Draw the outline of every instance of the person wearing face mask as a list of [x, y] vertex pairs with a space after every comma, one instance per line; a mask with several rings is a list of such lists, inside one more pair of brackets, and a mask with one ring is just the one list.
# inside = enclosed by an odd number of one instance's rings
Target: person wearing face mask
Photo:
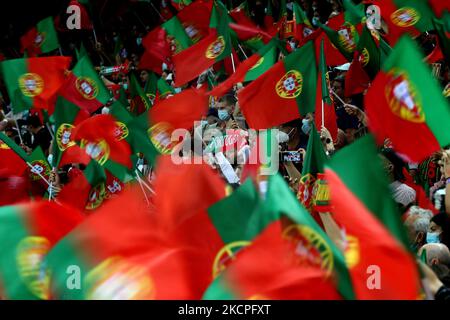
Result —
[[217, 105], [217, 114], [219, 119], [225, 123], [223, 124], [225, 124], [223, 129], [239, 129], [239, 125], [238, 124], [235, 120], [233, 115], [235, 111], [236, 100], [233, 95], [229, 94], [222, 97]]
[[426, 237], [426, 243], [443, 243], [448, 247], [450, 244], [450, 219], [443, 211], [433, 217], [430, 222]]
[[426, 236], [430, 221], [433, 215], [431, 211], [423, 209], [417, 206], [412, 206], [409, 211], [408, 215], [404, 223], [407, 230], [408, 236], [413, 250], [416, 250], [426, 243]]

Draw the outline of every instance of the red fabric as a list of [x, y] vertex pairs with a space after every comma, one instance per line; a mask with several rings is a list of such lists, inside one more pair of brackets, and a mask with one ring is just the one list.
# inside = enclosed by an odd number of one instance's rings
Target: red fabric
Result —
[[251, 129], [265, 129], [285, 123], [300, 117], [297, 104], [296, 99], [284, 99], [279, 96], [274, 89], [277, 82], [283, 77], [286, 72], [283, 61], [280, 61], [269, 70], [255, 80], [239, 92], [238, 97], [241, 109]]
[[230, 23], [229, 26], [237, 35], [239, 39], [239, 40], [244, 41], [251, 39], [251, 38], [260, 37], [262, 41], [266, 44], [272, 39], [272, 36], [268, 33], [254, 26], [250, 26], [245, 24]]
[[211, 13], [212, 9], [213, 1], [205, 0], [196, 0], [179, 12], [177, 16], [184, 28], [189, 31], [191, 38], [195, 43], [204, 38], [209, 34], [210, 30], [209, 26]]
[[[347, 187], [334, 171], [326, 169], [326, 174], [331, 193], [331, 201], [333, 208], [333, 218], [345, 231], [345, 236], [348, 244], [344, 254], [350, 263], [348, 267], [357, 299], [372, 299], [376, 300], [383, 299], [410, 300], [417, 299], [420, 288], [418, 269], [414, 257], [399, 243], [367, 208]], [[367, 283], [371, 283], [369, 277], [376, 274], [368, 268], [375, 265], [379, 268], [381, 283], [379, 288], [374, 291]]]
[[[364, 97], [365, 110], [369, 121], [368, 122], [369, 129], [374, 133], [379, 143], [383, 142], [385, 138], [389, 137], [397, 151], [407, 156], [413, 162], [420, 162], [431, 155], [434, 152], [440, 150], [440, 146], [434, 135], [425, 122], [412, 122], [404, 119], [393, 113], [387, 100], [386, 91], [386, 87], [391, 81], [390, 77], [385, 73], [380, 71]], [[414, 139], [410, 138], [414, 135]]]
[[237, 259], [231, 262], [222, 280], [237, 293], [237, 298], [244, 299], [303, 300], [337, 300], [341, 298], [335, 287], [332, 279], [326, 277], [320, 266], [314, 266], [301, 261], [301, 256], [296, 254], [295, 241], [290, 241], [283, 237], [283, 228], [280, 221], [271, 224], [253, 241], [251, 245], [242, 249], [237, 255]]
[[96, 115], [87, 119], [79, 124], [73, 131], [73, 141], [86, 141], [86, 143], [98, 143], [105, 141], [108, 146], [109, 152], [108, 160], [110, 159], [129, 168], [132, 167], [130, 156], [131, 156], [131, 150], [129, 144], [124, 140], [117, 140], [115, 133], [117, 126], [114, 118], [110, 115]]
[[215, 59], [208, 58], [206, 55], [208, 49], [218, 38], [216, 32], [212, 31], [210, 35], [200, 41], [196, 44], [174, 55], [172, 59], [175, 67], [175, 86], [179, 87], [194, 79], [210, 67], [216, 63]]
[[347, 98], [357, 94], [362, 93], [369, 87], [370, 83], [370, 79], [366, 72], [362, 66], [358, 58], [359, 54], [355, 52], [354, 58], [350, 65], [349, 69], [345, 76], [345, 90], [344, 94]]
[[44, 87], [42, 92], [34, 98], [34, 108], [47, 109], [49, 108], [50, 101], [54, 100], [56, 94], [65, 81], [65, 74], [70, 65], [71, 57], [55, 56], [54, 57], [36, 58], [27, 58], [28, 72], [37, 74], [41, 77], [44, 84]]

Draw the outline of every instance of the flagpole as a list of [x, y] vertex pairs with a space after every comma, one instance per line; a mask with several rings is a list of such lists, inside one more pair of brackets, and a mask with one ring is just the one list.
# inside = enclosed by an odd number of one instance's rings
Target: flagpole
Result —
[[246, 59], [248, 58], [248, 57], [244, 51], [241, 45], [238, 43], [238, 46], [241, 51]]
[[148, 206], [150, 206], [150, 203], [147, 195], [143, 187], [141, 180], [137, 171], [137, 169], [135, 170], [136, 178], [143, 193]]
[[94, 40], [96, 44], [98, 43], [95, 29], [94, 25], [92, 23], [93, 30]]
[[231, 53], [231, 58], [233, 70], [233, 73], [236, 71], [235, 66], [233, 54], [233, 50]]
[[50, 182], [43, 176], [42, 175], [42, 174], [37, 171], [33, 171], [33, 167], [27, 160], [26, 164], [30, 167], [32, 173], [33, 173], [37, 174], [40, 178], [46, 182], [48, 186], [51, 186]]
[[149, 2], [152, 7], [157, 13], [162, 20], [165, 21], [166, 21], [166, 20], [156, 8], [153, 3], [154, 2], [150, 1]]
[[15, 122], [18, 132], [20, 143], [23, 144], [23, 141], [21, 133], [20, 128], [18, 125], [17, 119], [15, 119]]
[[322, 98], [321, 103], [321, 116], [322, 120], [321, 118], [322, 124], [322, 129], [324, 126], [324, 102]]

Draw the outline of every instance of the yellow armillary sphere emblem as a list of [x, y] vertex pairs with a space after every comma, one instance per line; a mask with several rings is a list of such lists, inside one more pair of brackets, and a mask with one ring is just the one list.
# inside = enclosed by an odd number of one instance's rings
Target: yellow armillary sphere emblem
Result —
[[283, 232], [283, 237], [289, 241], [294, 246], [293, 251], [293, 255], [294, 263], [301, 265], [310, 265], [320, 267], [324, 272], [326, 277], [330, 276], [334, 267], [334, 263], [333, 254], [329, 245], [321, 235], [308, 226], [302, 225], [289, 225]]
[[58, 128], [56, 132], [56, 140], [58, 148], [61, 152], [74, 145], [75, 145], [75, 142], [71, 140], [71, 134], [74, 127], [72, 124], [64, 123], [58, 127]]
[[231, 261], [235, 259], [237, 251], [251, 244], [251, 241], [236, 241], [230, 243], [226, 245], [219, 251], [214, 260], [213, 267], [212, 275], [214, 280], [223, 270], [225, 270], [228, 265]]
[[368, 48], [364, 48], [359, 56], [359, 60], [362, 66], [364, 67], [369, 63], [370, 57], [369, 51], [366, 49]]
[[16, 251], [16, 258], [17, 270], [25, 285], [34, 295], [41, 299], [47, 300], [50, 296], [50, 275], [49, 270], [44, 267], [43, 260], [49, 251], [51, 246], [49, 240], [43, 237], [31, 236], [21, 240], [17, 246]]
[[18, 80], [19, 83], [19, 87], [23, 95], [27, 97], [34, 97], [42, 93], [44, 86], [44, 82], [40, 75], [39, 75], [35, 73], [26, 73], [22, 75], [21, 75]]
[[84, 140], [81, 141], [81, 148], [85, 149], [85, 151], [92, 159], [96, 160], [99, 164], [103, 166], [107, 161], [109, 158], [110, 152], [110, 148], [108, 144], [105, 140], [102, 139], [102, 140], [95, 142], [88, 141]]
[[288, 99], [292, 99], [297, 97], [302, 93], [303, 79], [302, 74], [296, 70], [290, 70], [278, 81], [275, 88], [278, 95], [282, 98]]
[[151, 141], [157, 150], [162, 154], [171, 154], [172, 151], [176, 144], [172, 142], [171, 137], [172, 130], [172, 126], [168, 123], [164, 122], [160, 122], [148, 129], [148, 135]]
[[30, 175], [31, 180], [35, 181], [40, 179], [41, 176], [47, 177], [50, 176], [51, 171], [50, 168], [44, 160], [35, 160], [31, 162]]
[[416, 123], [420, 123], [425, 121], [425, 115], [423, 111], [422, 104], [418, 91], [408, 77], [407, 74], [399, 70], [395, 69], [388, 73], [389, 80], [385, 88], [385, 97], [392, 112], [399, 117], [405, 120]]
[[222, 54], [225, 49], [225, 41], [223, 37], [224, 36], [219, 36], [214, 42], [209, 45], [206, 51], [206, 57], [210, 59], [215, 59]]
[[45, 41], [46, 37], [46, 33], [44, 32], [39, 32], [41, 33], [37, 33], [35, 38], [34, 41], [34, 46], [37, 47], [41, 47], [42, 45]]
[[117, 140], [120, 141], [126, 138], [129, 134], [129, 130], [127, 126], [123, 123], [119, 121], [116, 121], [116, 128], [114, 134]]
[[264, 57], [262, 57], [249, 69], [251, 70], [255, 69], [261, 65], [264, 61]]
[[421, 18], [420, 13], [413, 8], [409, 7], [402, 7], [391, 14], [390, 18], [394, 24], [400, 27], [409, 27], [415, 25], [420, 19]]
[[77, 78], [76, 83], [75, 82], [77, 91], [86, 99], [89, 100], [95, 99], [98, 94], [98, 90], [99, 92], [98, 86], [94, 80], [90, 78], [86, 77], [79, 77], [81, 78]]
[[155, 298], [155, 284], [148, 271], [145, 267], [117, 256], [113, 256], [103, 261], [93, 269], [86, 275], [85, 282], [87, 288], [85, 297], [89, 300], [151, 300]]

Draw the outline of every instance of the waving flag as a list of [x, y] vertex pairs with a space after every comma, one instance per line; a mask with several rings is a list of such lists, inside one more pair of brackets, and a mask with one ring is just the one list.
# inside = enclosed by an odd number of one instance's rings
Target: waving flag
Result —
[[450, 132], [444, 129], [450, 118], [450, 108], [439, 87], [428, 68], [424, 62], [419, 50], [411, 39], [403, 36], [395, 47], [372, 84], [365, 97], [366, 112], [369, 119], [369, 128], [375, 135], [380, 143], [386, 138], [390, 138], [397, 151], [403, 154], [415, 162], [420, 162], [436, 151], [450, 143]]
[[16, 113], [33, 108], [48, 109], [49, 105], [49, 100], [52, 99], [63, 84], [65, 79], [65, 74], [71, 62], [71, 58], [67, 57], [47, 57], [43, 58], [33, 58], [8, 60], [4, 61], [0, 64], [7, 90], [13, 106], [14, 113]]
[[[397, 208], [391, 196], [386, 177], [377, 153], [373, 137], [368, 135], [340, 151], [326, 165], [326, 175], [331, 191], [331, 200], [333, 207], [333, 216], [337, 223], [343, 227], [346, 247], [344, 252], [357, 299], [418, 299], [420, 287], [418, 272], [415, 259], [404, 245], [408, 243]], [[367, 284], [368, 269], [375, 265], [382, 273], [382, 282], [377, 290], [372, 290]], [[363, 172], [367, 178], [363, 181], [357, 178]]]
[[243, 89], [238, 95], [241, 109], [250, 127], [256, 129], [260, 129], [269, 128], [290, 121], [315, 110], [315, 99], [317, 76], [316, 62], [313, 43], [309, 42], [286, 57], [284, 60], [280, 61], [258, 78]]
[[37, 23], [36, 27], [31, 29], [24, 35], [20, 39], [22, 48], [22, 52], [27, 51], [30, 57], [36, 56], [43, 53], [47, 53], [59, 48], [59, 43], [52, 16], [48, 18], [44, 19]]

